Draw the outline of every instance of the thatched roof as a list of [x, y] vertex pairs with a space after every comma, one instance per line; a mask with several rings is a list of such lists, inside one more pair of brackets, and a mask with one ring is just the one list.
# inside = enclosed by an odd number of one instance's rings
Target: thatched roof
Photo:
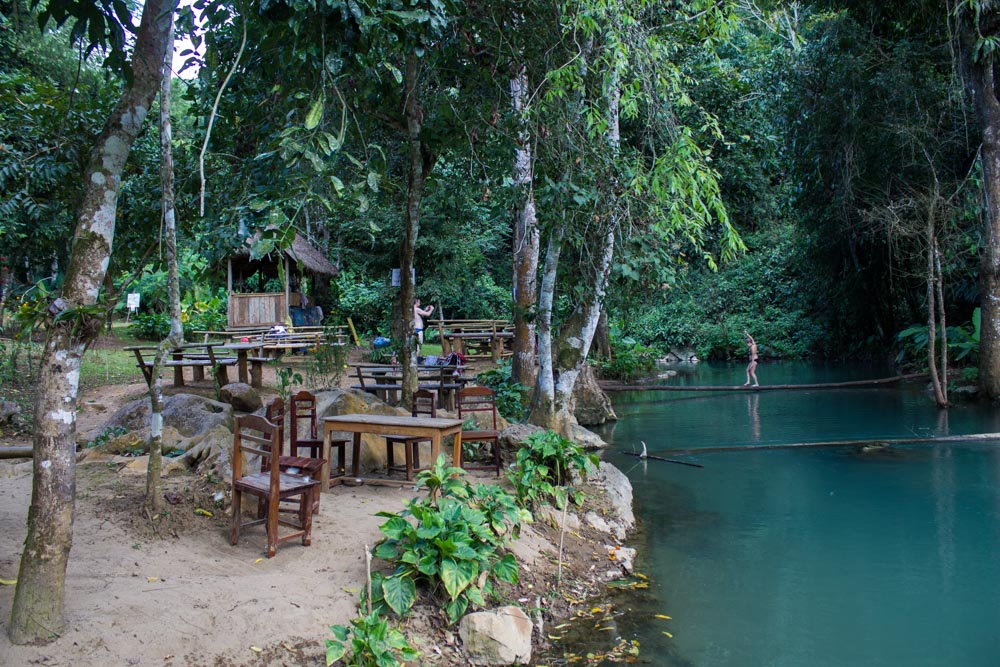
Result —
[[[301, 262], [305, 271], [316, 274], [333, 276], [339, 273], [338, 269], [328, 261], [322, 252], [306, 240], [303, 236], [296, 232], [293, 242], [284, 252], [293, 262]], [[252, 238], [248, 238], [244, 246], [236, 253], [240, 255], [249, 255], [252, 243], [259, 236], [260, 231]]]

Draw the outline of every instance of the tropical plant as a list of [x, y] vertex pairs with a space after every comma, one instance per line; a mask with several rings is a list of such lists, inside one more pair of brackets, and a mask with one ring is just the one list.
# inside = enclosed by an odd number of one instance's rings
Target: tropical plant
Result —
[[606, 378], [630, 382], [642, 376], [650, 374], [656, 366], [657, 351], [653, 348], [641, 344], [631, 338], [611, 337], [611, 353], [610, 358], [600, 360], [597, 364], [602, 376]]
[[303, 384], [303, 379], [302, 375], [296, 372], [290, 367], [284, 367], [278, 370], [276, 378], [277, 382], [276, 389], [283, 403], [287, 403], [290, 397], [293, 387]]
[[597, 455], [587, 453], [576, 443], [560, 436], [557, 432], [549, 430], [533, 434], [526, 439], [525, 445], [518, 449], [514, 468], [506, 474], [514, 487], [515, 496], [522, 507], [532, 507], [554, 500], [558, 507], [564, 507], [569, 499], [579, 505], [583, 498], [582, 491], [571, 491], [567, 487], [574, 472], [584, 477], [600, 464]]
[[517, 523], [524, 520], [524, 513], [514, 505], [500, 500], [495, 492], [489, 492], [480, 503], [468, 482], [449, 479], [451, 472], [457, 470], [446, 465], [440, 456], [433, 469], [418, 476], [418, 487], [430, 481], [432, 493], [426, 498], [411, 500], [402, 513], [381, 512], [377, 515], [389, 519], [379, 528], [386, 537], [376, 548], [375, 555], [396, 565], [391, 575], [373, 577], [372, 598], [373, 609], [387, 607], [404, 616], [415, 603], [417, 583], [425, 583], [437, 595], [443, 589], [447, 599], [444, 610], [449, 622], [456, 623], [470, 605], [483, 606], [492, 595], [496, 580], [512, 584], [517, 582], [517, 564], [512, 554], [502, 553], [508, 531], [498, 528], [506, 523]]
[[346, 666], [357, 667], [393, 667], [418, 658], [421, 654], [410, 646], [401, 632], [397, 629], [389, 627], [387, 620], [376, 612], [365, 616], [360, 616], [350, 621], [352, 627], [341, 625], [329, 625], [335, 639], [326, 640], [326, 662], [328, 666], [339, 660]]

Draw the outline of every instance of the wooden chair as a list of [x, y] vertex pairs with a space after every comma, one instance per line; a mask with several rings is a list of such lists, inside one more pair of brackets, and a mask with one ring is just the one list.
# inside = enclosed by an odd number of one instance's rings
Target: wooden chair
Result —
[[[284, 426], [285, 420], [284, 403], [280, 397], [275, 397], [267, 406], [265, 410], [265, 418], [278, 427], [279, 434], [278, 438], [279, 444], [279, 466], [282, 472], [288, 472], [292, 474], [301, 474], [312, 479], [321, 479], [322, 468], [325, 461], [320, 457], [321, 449], [313, 456], [305, 457], [297, 455], [297, 451], [294, 446], [290, 445], [291, 455], [284, 455]], [[318, 513], [321, 493], [316, 492], [313, 509], [314, 513]]]
[[[405, 473], [405, 480], [412, 480], [413, 472], [420, 470], [419, 453], [419, 445], [424, 442], [431, 443], [431, 439], [422, 437], [395, 435], [386, 435], [387, 457], [387, 474], [396, 471]], [[435, 395], [432, 391], [425, 389], [419, 389], [413, 393], [412, 417], [436, 417]], [[395, 446], [398, 443], [402, 444], [405, 452], [405, 466], [395, 466], [394, 458]]]
[[466, 443], [473, 442], [483, 442], [492, 443], [493, 453], [493, 462], [488, 465], [469, 466], [464, 464], [464, 449], [460, 453], [459, 466], [466, 470], [495, 470], [498, 477], [501, 469], [499, 434], [497, 427], [497, 414], [495, 404], [495, 395], [492, 389], [486, 387], [475, 386], [460, 388], [457, 393], [457, 405], [458, 415], [461, 420], [478, 412], [487, 412], [491, 414], [493, 430], [463, 430], [462, 435], [463, 448]]
[[[250, 415], [237, 418], [234, 436], [233, 465], [233, 496], [230, 544], [237, 545], [241, 529], [254, 525], [265, 524], [267, 533], [267, 558], [273, 557], [276, 553], [278, 543], [301, 537], [303, 546], [311, 545], [312, 511], [314, 495], [318, 494], [319, 480], [286, 473], [280, 470], [281, 466], [275, 463], [274, 456], [280, 456], [279, 427], [260, 416]], [[244, 523], [242, 513], [243, 494], [248, 494], [258, 497], [264, 505], [264, 516]], [[298, 500], [298, 524], [280, 518], [279, 504], [282, 500]], [[244, 473], [248, 454], [261, 456], [261, 472]], [[287, 535], [279, 537], [279, 525], [290, 526], [296, 530]]]
[[[304, 390], [292, 396], [290, 403], [290, 447], [292, 456], [300, 456], [300, 450], [307, 449], [311, 458], [321, 458], [323, 441], [317, 426], [318, 421], [316, 395]], [[331, 440], [331, 460], [335, 450], [337, 455], [335, 465], [333, 460], [330, 461], [330, 480], [339, 477], [346, 475], [346, 447], [349, 442], [347, 438]]]

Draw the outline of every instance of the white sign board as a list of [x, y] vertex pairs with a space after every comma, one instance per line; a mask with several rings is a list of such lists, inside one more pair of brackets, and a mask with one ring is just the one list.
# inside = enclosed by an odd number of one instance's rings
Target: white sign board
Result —
[[[401, 269], [397, 268], [393, 268], [391, 272], [391, 286], [396, 287], [400, 287], [400, 277]], [[412, 283], [410, 284], [416, 285], [415, 268], [411, 268]]]
[[127, 306], [128, 310], [133, 312], [138, 310], [140, 302], [140, 293], [128, 293], [127, 296]]

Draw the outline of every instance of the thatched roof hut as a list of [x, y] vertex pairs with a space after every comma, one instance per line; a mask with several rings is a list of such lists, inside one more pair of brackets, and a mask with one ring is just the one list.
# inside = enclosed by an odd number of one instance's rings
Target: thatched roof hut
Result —
[[[249, 250], [255, 238], [248, 239], [243, 247], [228, 258], [227, 285], [229, 295], [228, 326], [232, 328], [272, 326], [291, 322], [297, 308], [303, 310], [316, 305], [307, 303], [308, 299], [302, 292], [302, 283], [310, 277], [316, 282], [336, 275], [339, 271], [320, 250], [307, 241], [302, 235], [296, 233], [291, 245], [280, 253], [272, 253], [264, 257], [253, 259]], [[279, 262], [283, 263], [284, 281], [280, 280]], [[316, 314], [311, 312], [310, 317], [314, 318]]]

